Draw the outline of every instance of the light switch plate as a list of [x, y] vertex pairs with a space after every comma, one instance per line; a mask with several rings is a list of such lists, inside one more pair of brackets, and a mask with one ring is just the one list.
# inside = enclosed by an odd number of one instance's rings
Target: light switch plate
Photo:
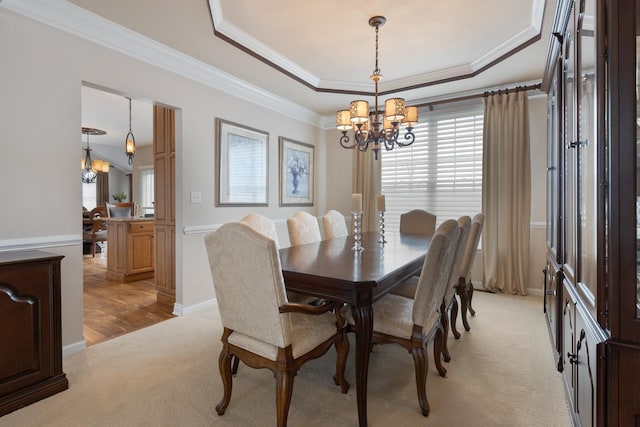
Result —
[[190, 193], [191, 199], [191, 203], [201, 203], [202, 201], [202, 196], [201, 192], [197, 191], [193, 191]]

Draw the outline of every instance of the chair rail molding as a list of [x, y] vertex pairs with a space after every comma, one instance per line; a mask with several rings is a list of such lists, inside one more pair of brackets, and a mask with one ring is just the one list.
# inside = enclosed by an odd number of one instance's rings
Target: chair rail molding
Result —
[[0, 240], [0, 252], [5, 252], [25, 250], [51, 248], [69, 246], [73, 246], [82, 244], [82, 234], [72, 234], [70, 235], [44, 236], [40, 237], [32, 237], [16, 239], [10, 239]]

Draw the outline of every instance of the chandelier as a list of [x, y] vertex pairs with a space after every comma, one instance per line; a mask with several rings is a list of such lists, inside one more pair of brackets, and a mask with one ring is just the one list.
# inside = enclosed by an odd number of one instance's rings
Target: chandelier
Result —
[[128, 164], [131, 165], [133, 164], [133, 160], [135, 153], [135, 139], [131, 129], [131, 98], [127, 98], [129, 101], [129, 131], [126, 136], [125, 143], [125, 153], [128, 157]]
[[[370, 112], [368, 102], [363, 100], [355, 100], [350, 103], [350, 109], [338, 111], [336, 117], [336, 126], [342, 133], [340, 140], [341, 146], [348, 149], [357, 149], [364, 152], [371, 146], [377, 161], [379, 152], [382, 145], [388, 151], [392, 150], [395, 145], [402, 146], [410, 146], [415, 140], [415, 136], [412, 131], [414, 126], [418, 121], [418, 112], [416, 106], [405, 106], [405, 100], [401, 98], [393, 98], [385, 100], [385, 110], [383, 116], [378, 109], [378, 83], [382, 77], [378, 64], [378, 29], [386, 23], [386, 18], [382, 16], [375, 16], [369, 19], [369, 25], [375, 28], [375, 68], [370, 78], [375, 83], [375, 109]], [[398, 140], [401, 124], [407, 128], [404, 137], [404, 141]], [[347, 133], [353, 128], [352, 140]]]
[[103, 135], [107, 133], [105, 131], [93, 128], [82, 127], [82, 133], [87, 136], [87, 145], [85, 149], [85, 156], [81, 159], [82, 179], [82, 183], [95, 183], [98, 172], [109, 172], [110, 163], [97, 159], [92, 161], [91, 155], [91, 151], [89, 144], [89, 135]]

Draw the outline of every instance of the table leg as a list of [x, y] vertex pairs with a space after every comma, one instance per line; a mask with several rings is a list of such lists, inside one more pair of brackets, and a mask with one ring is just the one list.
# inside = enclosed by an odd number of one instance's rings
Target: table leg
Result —
[[359, 427], [367, 427], [367, 383], [369, 359], [372, 344], [373, 324], [373, 310], [371, 305], [364, 306], [352, 307], [352, 313], [354, 317], [356, 329], [356, 354], [355, 358], [356, 378], [357, 406], [358, 411]]

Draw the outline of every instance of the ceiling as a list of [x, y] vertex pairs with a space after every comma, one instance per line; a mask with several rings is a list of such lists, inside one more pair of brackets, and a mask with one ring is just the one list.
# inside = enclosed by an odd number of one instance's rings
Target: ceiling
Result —
[[[375, 31], [367, 22], [373, 16], [382, 15], [388, 20], [379, 30], [379, 67], [384, 77], [380, 85], [381, 101], [392, 96], [404, 97], [409, 104], [508, 87], [519, 84], [540, 82], [543, 75], [555, 5], [555, 1], [535, 0], [456, 0], [421, 0], [348, 2], [343, 0], [326, 0], [315, 2], [288, 0], [194, 0], [168, 1], [146, 0], [128, 1], [70, 0], [74, 4], [264, 90], [323, 116], [332, 117], [338, 109], [346, 109], [350, 100], [364, 98], [373, 103], [373, 83], [368, 79], [375, 67]], [[128, 126], [128, 101], [122, 96], [84, 88], [83, 93], [83, 126], [99, 127], [109, 133], [103, 140], [122, 149]], [[151, 104], [136, 100], [133, 94], [133, 129], [137, 145], [151, 142]]]

